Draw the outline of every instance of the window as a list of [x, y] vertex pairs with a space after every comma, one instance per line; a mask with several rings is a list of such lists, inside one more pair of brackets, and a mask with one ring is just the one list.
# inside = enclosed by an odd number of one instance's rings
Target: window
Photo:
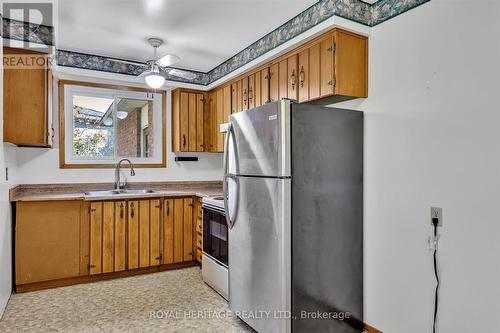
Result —
[[61, 134], [61, 145], [60, 164], [62, 168], [112, 167], [122, 158], [128, 158], [138, 167], [165, 167], [165, 93], [150, 93], [144, 89], [82, 83], [67, 81], [60, 81], [60, 104], [64, 110], [60, 113], [63, 126]]

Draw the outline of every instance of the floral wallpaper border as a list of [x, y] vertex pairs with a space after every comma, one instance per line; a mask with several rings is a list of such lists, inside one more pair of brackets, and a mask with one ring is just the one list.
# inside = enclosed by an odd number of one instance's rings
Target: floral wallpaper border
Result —
[[[206, 73], [187, 70], [197, 75], [193, 80], [187, 80], [165, 73], [167, 80], [203, 85], [207, 85], [225, 76], [266, 53], [306, 31], [316, 25], [333, 16], [341, 17], [368, 26], [374, 26], [423, 4], [431, 0], [381, 0], [372, 5], [358, 0], [319, 0], [319, 1], [279, 27]], [[56, 50], [57, 65], [131, 75], [138, 75], [145, 70], [145, 65], [140, 63], [134, 64], [121, 62], [121, 61], [103, 56], [80, 53], [66, 50]], [[3, 18], [3, 37], [13, 39], [22, 40], [49, 45], [53, 45], [53, 28]]]

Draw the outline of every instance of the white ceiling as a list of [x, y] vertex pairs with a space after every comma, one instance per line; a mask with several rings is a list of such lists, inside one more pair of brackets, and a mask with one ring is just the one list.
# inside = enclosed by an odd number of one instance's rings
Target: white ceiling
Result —
[[164, 38], [165, 44], [160, 48], [159, 55], [169, 52], [178, 55], [182, 60], [174, 66], [206, 72], [213, 68], [318, 1], [316, 0], [133, 0], [65, 0], [59, 2], [57, 48], [62, 49], [138, 61], [145, 61], [152, 58], [152, 49], [145, 40], [150, 37]]

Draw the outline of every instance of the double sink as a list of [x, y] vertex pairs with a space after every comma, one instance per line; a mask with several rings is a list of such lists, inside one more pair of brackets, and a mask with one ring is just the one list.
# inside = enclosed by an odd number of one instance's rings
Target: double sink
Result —
[[121, 189], [119, 190], [109, 190], [89, 191], [83, 193], [86, 198], [91, 200], [96, 198], [117, 197], [133, 197], [150, 196], [159, 192], [151, 189]]

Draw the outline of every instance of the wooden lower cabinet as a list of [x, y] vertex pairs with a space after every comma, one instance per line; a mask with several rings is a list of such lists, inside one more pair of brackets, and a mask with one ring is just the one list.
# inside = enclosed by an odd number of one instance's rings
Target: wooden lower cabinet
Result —
[[[71, 284], [67, 280], [73, 278], [76, 284], [85, 276], [98, 278], [105, 273], [116, 274], [120, 272], [137, 271], [168, 265], [192, 264], [195, 260], [196, 239], [195, 232], [197, 214], [193, 213], [195, 200], [193, 197], [163, 198], [132, 200], [87, 202], [76, 201], [16, 202], [16, 246], [15, 250], [16, 286], [21, 286], [21, 290], [36, 290], [36, 282], [52, 286]], [[66, 279], [62, 284], [58, 284], [59, 279]], [[35, 285], [26, 288], [30, 283]]]
[[39, 202], [16, 202], [15, 248], [15, 285], [27, 284], [37, 282], [80, 276], [80, 231], [82, 220], [82, 201], [41, 201]]

